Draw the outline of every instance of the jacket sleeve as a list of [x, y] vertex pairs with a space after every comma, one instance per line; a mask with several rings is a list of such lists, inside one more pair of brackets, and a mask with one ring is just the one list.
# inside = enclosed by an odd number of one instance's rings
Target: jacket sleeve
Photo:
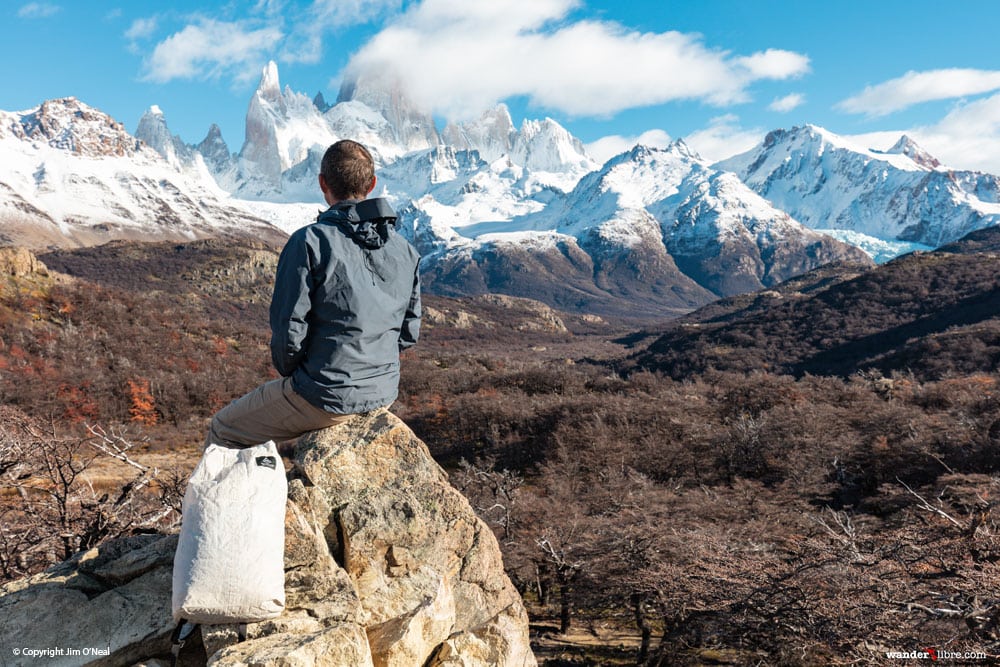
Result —
[[407, 309], [405, 313], [400, 332], [399, 345], [400, 351], [407, 349], [417, 343], [419, 336], [419, 332], [422, 313], [420, 289], [419, 268], [419, 262], [414, 271], [413, 288]]
[[277, 266], [275, 284], [269, 314], [272, 335], [270, 345], [272, 363], [280, 375], [289, 376], [294, 372], [304, 356], [313, 286], [312, 260], [304, 233], [292, 235], [281, 253]]

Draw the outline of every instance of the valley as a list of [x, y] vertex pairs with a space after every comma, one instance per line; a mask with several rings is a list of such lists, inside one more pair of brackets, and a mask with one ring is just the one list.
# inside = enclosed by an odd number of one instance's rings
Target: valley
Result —
[[[996, 235], [983, 232], [951, 251], [903, 258], [877, 269], [830, 266], [759, 294], [718, 302], [679, 321], [627, 321], [558, 311], [536, 301], [506, 297], [427, 297], [425, 336], [403, 359], [402, 394], [392, 410], [416, 432], [498, 537], [509, 576], [521, 592], [532, 617], [535, 649], [545, 665], [634, 664], [641, 658], [672, 664], [814, 664], [846, 661], [891, 665], [885, 653], [930, 645], [1000, 653], [998, 582], [1000, 523], [995, 502], [1000, 466], [1000, 380], [995, 352], [969, 357], [968, 344], [943, 345], [942, 336], [967, 337], [997, 325], [996, 309], [968, 310], [965, 319], [914, 332], [905, 342], [884, 333], [955, 312], [954, 304], [989, 299], [994, 290]], [[274, 249], [244, 242], [199, 241], [190, 243], [130, 243], [49, 253], [9, 270], [0, 301], [0, 386], [5, 446], [76, 443], [85, 458], [93, 424], [137, 443], [128, 456], [158, 466], [163, 477], [144, 497], [133, 497], [138, 517], [170, 502], [171, 480], [183, 480], [196, 458], [211, 411], [270, 375], [264, 317]], [[30, 461], [4, 460], [5, 525], [52, 511], [37, 497], [25, 515], [13, 480], [44, 480], [45, 472]], [[40, 531], [35, 544], [2, 544], [6, 579], [43, 566], [58, 554]], [[845, 304], [852, 294], [862, 301], [835, 312], [856, 314], [859, 324], [819, 337], [814, 326], [767, 327], [801, 311], [807, 322], [821, 316], [823, 303]], [[805, 360], [862, 340], [885, 345], [866, 356], [836, 357], [820, 372], [795, 372]], [[127, 483], [136, 472], [124, 463], [105, 461], [93, 468], [110, 504], [117, 497], [113, 470]], [[69, 491], [73, 519], [91, 527], [95, 506], [85, 484]], [[739, 365], [694, 362], [721, 345], [737, 346]], [[899, 350], [924, 346], [926, 364], [915, 368]], [[938, 279], [934, 300], [915, 294], [913, 286]]]

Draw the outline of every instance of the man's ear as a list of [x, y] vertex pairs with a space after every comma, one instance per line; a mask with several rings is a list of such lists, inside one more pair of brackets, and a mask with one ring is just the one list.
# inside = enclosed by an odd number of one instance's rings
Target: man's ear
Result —
[[328, 191], [328, 187], [322, 174], [318, 174], [318, 179], [319, 185], [324, 195], [326, 195]]
[[366, 196], [370, 194], [375, 189], [377, 182], [377, 176], [373, 176], [371, 183], [366, 194]]

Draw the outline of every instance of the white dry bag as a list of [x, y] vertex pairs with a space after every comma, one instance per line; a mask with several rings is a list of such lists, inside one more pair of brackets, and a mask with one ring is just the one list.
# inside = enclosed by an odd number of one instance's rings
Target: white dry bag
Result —
[[240, 450], [210, 444], [189, 480], [183, 503], [182, 524], [173, 566], [172, 611], [174, 619], [206, 624], [255, 622], [279, 616], [284, 608], [284, 524], [287, 490], [285, 471], [274, 441]]

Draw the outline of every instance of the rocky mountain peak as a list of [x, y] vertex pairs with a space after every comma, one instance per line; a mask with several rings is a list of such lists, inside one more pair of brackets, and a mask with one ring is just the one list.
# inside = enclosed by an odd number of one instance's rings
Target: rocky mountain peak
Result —
[[265, 99], [272, 101], [278, 100], [281, 96], [281, 91], [277, 64], [273, 61], [269, 61], [263, 70], [262, 75], [257, 90], [257, 95]]
[[442, 132], [442, 141], [460, 150], [476, 150], [485, 161], [491, 162], [504, 155], [509, 155], [515, 138], [516, 132], [510, 113], [506, 105], [501, 104], [484, 111], [478, 119], [462, 123], [449, 123]]
[[918, 164], [928, 169], [935, 169], [941, 165], [940, 161], [922, 148], [913, 140], [909, 136], [905, 134], [886, 152], [890, 154], [900, 154], [908, 157]]
[[807, 226], [831, 233], [859, 234], [875, 240], [897, 241], [935, 247], [963, 236], [971, 231], [1000, 222], [995, 203], [999, 179], [994, 176], [973, 172], [946, 172], [934, 169], [939, 163], [908, 137], [903, 137], [888, 151], [874, 150], [853, 138], [841, 136], [819, 127], [809, 125], [770, 133], [763, 143], [747, 152], [722, 161], [715, 166], [735, 173], [758, 193]]
[[161, 109], [156, 105], [152, 105], [146, 111], [139, 120], [136, 131], [135, 136], [143, 141], [148, 145], [156, 150], [160, 151], [161, 146], [165, 141], [169, 141], [170, 137], [165, 118]]
[[592, 170], [596, 166], [587, 154], [582, 142], [571, 134], [557, 122], [549, 117], [542, 120], [533, 120], [525, 119], [514, 140], [511, 152], [514, 163], [530, 170], [554, 172], [577, 172], [584, 173]]
[[220, 143], [225, 144], [224, 140], [221, 133], [221, 129], [216, 123], [212, 123], [205, 138], [199, 145], [206, 144], [216, 144]]
[[321, 91], [317, 92], [313, 99], [314, 106], [318, 109], [320, 113], [324, 113], [330, 109], [332, 105], [328, 104], [323, 95]]
[[109, 116], [81, 102], [74, 97], [44, 101], [39, 107], [20, 116], [13, 130], [15, 135], [23, 139], [43, 142], [54, 148], [89, 157], [116, 156], [133, 156], [138, 149], [138, 141], [127, 132], [122, 124]]
[[224, 170], [231, 162], [233, 157], [228, 146], [222, 136], [221, 131], [217, 124], [213, 123], [210, 127], [206, 136], [195, 148], [203, 157], [207, 165], [211, 168], [214, 173], [218, 173]]
[[628, 151], [613, 159], [611, 163], [632, 162], [646, 162], [658, 160], [679, 160], [686, 163], [694, 162], [703, 163], [702, 158], [681, 139], [677, 139], [664, 148], [660, 148], [638, 143]]
[[135, 136], [156, 151], [170, 163], [176, 166], [190, 162], [193, 158], [193, 152], [179, 137], [171, 134], [168, 127], [166, 119], [161, 109], [156, 105], [152, 105], [141, 117], [136, 130]]
[[675, 155], [683, 158], [701, 162], [702, 160], [701, 156], [687, 145], [682, 139], [677, 139], [668, 146], [667, 150]]
[[440, 139], [431, 114], [418, 107], [408, 93], [405, 84], [400, 78], [390, 71], [378, 71], [356, 70], [345, 76], [338, 94], [337, 103], [355, 101], [360, 102], [382, 115], [388, 122], [393, 132], [395, 141], [407, 150], [420, 150], [439, 145]]

